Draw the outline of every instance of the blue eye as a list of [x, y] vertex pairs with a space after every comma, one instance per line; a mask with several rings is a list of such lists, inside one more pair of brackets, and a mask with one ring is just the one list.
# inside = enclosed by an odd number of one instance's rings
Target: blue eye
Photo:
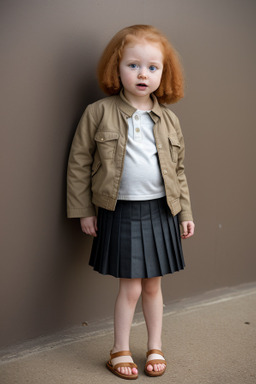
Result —
[[137, 69], [138, 67], [138, 65], [136, 64], [132, 64], [134, 63], [130, 64], [129, 63], [129, 67], [132, 69]]
[[149, 70], [153, 72], [157, 70], [157, 67], [155, 65], [151, 65], [149, 68]]

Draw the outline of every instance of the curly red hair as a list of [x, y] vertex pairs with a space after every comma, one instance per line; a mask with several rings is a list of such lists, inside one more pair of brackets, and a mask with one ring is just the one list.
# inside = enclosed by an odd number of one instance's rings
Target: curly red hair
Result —
[[100, 59], [98, 66], [98, 80], [101, 88], [107, 95], [114, 95], [119, 93], [122, 88], [122, 86], [119, 75], [119, 63], [122, 57], [123, 51], [126, 45], [131, 42], [136, 42], [140, 40], [144, 40], [155, 43], [158, 43], [161, 47], [164, 57], [164, 67], [161, 82], [159, 87], [154, 93], [160, 103], [164, 103], [169, 104], [174, 103], [181, 99], [184, 95], [184, 84], [182, 67], [177, 53], [164, 35], [154, 27], [149, 25], [134, 25], [120, 30], [111, 40], [106, 47]]

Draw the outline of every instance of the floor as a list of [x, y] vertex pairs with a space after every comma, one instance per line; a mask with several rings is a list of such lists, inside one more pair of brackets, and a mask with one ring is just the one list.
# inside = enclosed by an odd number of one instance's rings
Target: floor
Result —
[[[256, 384], [256, 282], [245, 285], [209, 292], [196, 297], [182, 300], [165, 306], [163, 324], [163, 349], [168, 364], [166, 373], [162, 377], [156, 378], [149, 378], [143, 374], [146, 349], [146, 328], [141, 314], [136, 315], [131, 333], [131, 349], [133, 357], [139, 368], [139, 377], [137, 381], [144, 384], [157, 379], [157, 383], [194, 384]], [[74, 329], [46, 338], [39, 339], [0, 351], [0, 384], [96, 384], [108, 384], [126, 382], [112, 374], [105, 368], [113, 338], [112, 323], [109, 319], [97, 324]]]

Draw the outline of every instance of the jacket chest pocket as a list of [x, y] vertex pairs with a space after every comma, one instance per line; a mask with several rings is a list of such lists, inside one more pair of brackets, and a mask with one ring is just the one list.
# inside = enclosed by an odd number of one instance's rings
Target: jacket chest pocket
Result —
[[115, 155], [119, 136], [119, 132], [105, 131], [99, 131], [101, 132], [97, 132], [94, 138], [97, 144], [97, 148], [101, 159], [113, 159]]
[[172, 135], [171, 135], [167, 138], [169, 138], [169, 142], [171, 157], [173, 162], [177, 163], [178, 159], [178, 155], [180, 148], [180, 144], [177, 137]]

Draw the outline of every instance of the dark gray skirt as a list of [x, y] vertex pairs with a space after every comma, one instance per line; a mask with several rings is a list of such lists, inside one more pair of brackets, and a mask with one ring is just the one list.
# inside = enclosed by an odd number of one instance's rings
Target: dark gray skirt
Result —
[[115, 211], [99, 208], [98, 217], [98, 236], [94, 239], [89, 264], [98, 272], [105, 275], [110, 275], [120, 278], [148, 278], [160, 276], [182, 270], [185, 266], [182, 249], [178, 217], [172, 215], [166, 201], [166, 197], [148, 201], [128, 201], [118, 200]]

